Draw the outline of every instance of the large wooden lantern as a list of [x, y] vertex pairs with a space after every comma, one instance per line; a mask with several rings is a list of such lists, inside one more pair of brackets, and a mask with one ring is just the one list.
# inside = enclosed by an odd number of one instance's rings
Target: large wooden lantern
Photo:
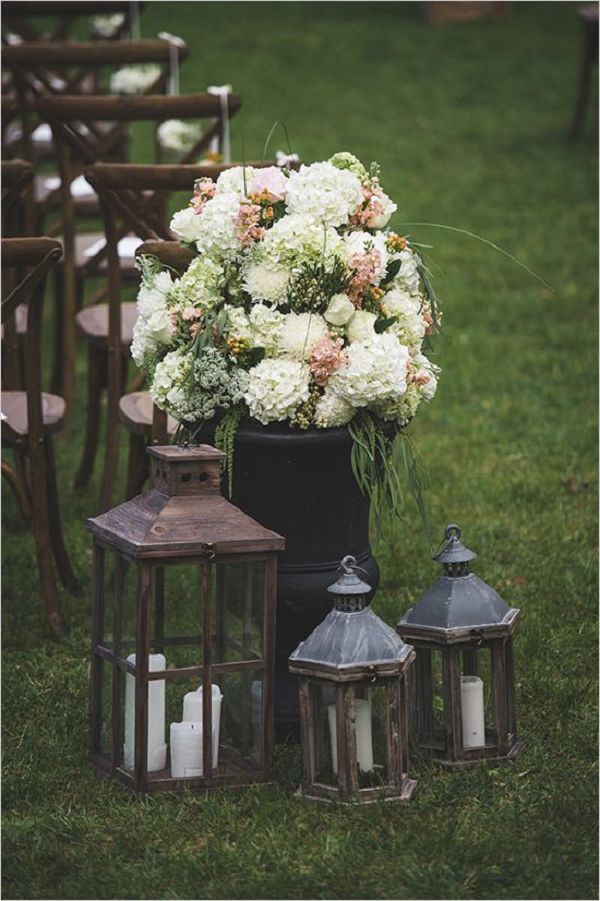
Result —
[[98, 772], [115, 778], [136, 792], [183, 788], [206, 789], [224, 785], [244, 785], [265, 779], [273, 740], [273, 677], [277, 552], [284, 548], [284, 538], [256, 523], [220, 495], [220, 466], [225, 454], [204, 445], [192, 447], [151, 447], [151, 490], [87, 522], [94, 539], [93, 631], [91, 677], [91, 761]]
[[348, 556], [341, 561], [340, 578], [327, 589], [334, 597], [334, 608], [320, 625], [296, 649], [289, 658], [289, 668], [299, 679], [302, 758], [302, 783], [298, 796], [328, 802], [371, 802], [379, 800], [409, 800], [417, 783], [408, 777], [406, 674], [415, 652], [370, 609], [368, 599], [373, 589], [358, 576], [362, 572], [354, 557]]
[[417, 649], [414, 671], [414, 724], [417, 742], [440, 763], [449, 767], [465, 767], [483, 762], [494, 765], [516, 757], [525, 745], [516, 735], [516, 712], [513, 634], [519, 615], [518, 608], [509, 608], [497, 592], [470, 571], [469, 562], [477, 556], [462, 544], [460, 527], [452, 524], [446, 527], [444, 548], [432, 558], [443, 564], [443, 574], [414, 607], [410, 608], [397, 625], [397, 632]]

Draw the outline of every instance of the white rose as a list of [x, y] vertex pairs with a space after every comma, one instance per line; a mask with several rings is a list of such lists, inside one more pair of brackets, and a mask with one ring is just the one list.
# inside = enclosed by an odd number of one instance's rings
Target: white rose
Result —
[[377, 200], [382, 207], [382, 212], [378, 215], [371, 215], [368, 223], [371, 228], [381, 229], [388, 223], [391, 216], [397, 209], [397, 205], [383, 192], [377, 196]]
[[347, 294], [339, 293], [332, 297], [327, 309], [324, 314], [324, 318], [333, 325], [341, 326], [346, 324], [355, 311], [355, 307], [350, 300]]
[[366, 311], [356, 310], [347, 325], [347, 334], [349, 342], [363, 341], [372, 338], [375, 333], [374, 326], [377, 318], [375, 314]]
[[327, 333], [328, 329], [323, 317], [317, 314], [305, 313], [290, 313], [285, 316], [279, 339], [279, 344], [282, 355], [298, 360], [309, 360], [314, 344]]
[[179, 239], [190, 243], [196, 241], [201, 233], [201, 216], [196, 213], [190, 206], [175, 213], [172, 218], [170, 224], [170, 229]]

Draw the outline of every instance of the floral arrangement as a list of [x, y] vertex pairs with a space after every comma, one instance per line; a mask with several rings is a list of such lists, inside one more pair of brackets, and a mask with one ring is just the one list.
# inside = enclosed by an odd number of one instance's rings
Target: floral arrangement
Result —
[[90, 21], [91, 31], [94, 36], [105, 38], [112, 38], [125, 23], [125, 15], [122, 13], [114, 13], [116, 14], [99, 15], [92, 17]]
[[218, 420], [217, 436], [230, 451], [238, 420], [248, 417], [264, 425], [278, 421], [299, 429], [349, 426], [354, 439], [353, 461], [360, 484], [370, 490], [388, 467], [392, 439], [413, 418], [421, 402], [434, 398], [439, 369], [424, 353], [426, 340], [439, 325], [439, 312], [423, 261], [409, 239], [386, 227], [397, 206], [381, 188], [378, 165], [368, 170], [352, 154], [343, 152], [293, 172], [284, 167], [236, 167], [223, 172], [216, 181], [199, 179], [188, 207], [174, 214], [170, 230], [197, 253], [186, 272], [177, 279], [150, 256], [141, 260], [142, 277], [132, 351], [134, 360], [147, 373], [154, 402], [177, 418], [190, 435], [207, 420]]
[[161, 75], [161, 67], [157, 64], [149, 63], [147, 64], [141, 64], [125, 66], [115, 71], [110, 78], [110, 89], [114, 94], [129, 95], [133, 95], [142, 94], [148, 91], [159, 79]]

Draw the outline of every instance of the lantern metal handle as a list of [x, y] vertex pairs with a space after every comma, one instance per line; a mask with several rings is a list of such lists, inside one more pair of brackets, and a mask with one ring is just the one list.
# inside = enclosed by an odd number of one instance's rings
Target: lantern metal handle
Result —
[[445, 536], [446, 540], [450, 540], [452, 536], [459, 540], [462, 535], [462, 530], [456, 523], [451, 523], [446, 526], [445, 532]]
[[337, 570], [338, 574], [342, 573], [345, 575], [350, 575], [360, 572], [368, 579], [369, 575], [365, 569], [357, 564], [356, 558], [352, 555], [347, 555], [343, 557]]

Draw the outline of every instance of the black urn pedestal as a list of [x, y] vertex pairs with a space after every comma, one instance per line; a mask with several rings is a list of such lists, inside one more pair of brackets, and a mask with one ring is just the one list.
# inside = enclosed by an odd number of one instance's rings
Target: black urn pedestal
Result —
[[288, 657], [298, 644], [321, 622], [333, 605], [326, 588], [336, 580], [339, 563], [346, 554], [352, 554], [367, 573], [367, 581], [376, 589], [380, 573], [369, 543], [369, 502], [359, 489], [352, 472], [350, 459], [352, 440], [346, 428], [298, 431], [283, 424], [260, 425], [248, 422], [239, 426], [234, 449], [232, 502], [263, 525], [286, 537], [286, 551], [279, 555], [275, 687], [275, 719], [277, 740], [298, 736], [299, 713], [297, 681], [288, 671]]

